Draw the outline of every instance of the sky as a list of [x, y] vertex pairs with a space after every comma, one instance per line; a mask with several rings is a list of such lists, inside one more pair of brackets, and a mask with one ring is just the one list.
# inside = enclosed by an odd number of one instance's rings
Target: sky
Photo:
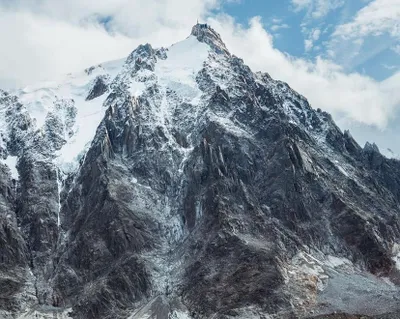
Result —
[[230, 52], [240, 57], [255, 71], [268, 72], [272, 77], [286, 82], [293, 88], [306, 97], [314, 108], [320, 108], [330, 113], [342, 129], [348, 129], [362, 146], [366, 141], [376, 142], [382, 151], [387, 154], [389, 149], [400, 155], [400, 145], [397, 141], [400, 131], [400, 0], [130, 0], [0, 0], [0, 88], [11, 90], [44, 80], [55, 78], [61, 74], [77, 72], [92, 65], [126, 56], [141, 43], [150, 43], [155, 47], [168, 46], [187, 37], [196, 21], [208, 22], [222, 37]]

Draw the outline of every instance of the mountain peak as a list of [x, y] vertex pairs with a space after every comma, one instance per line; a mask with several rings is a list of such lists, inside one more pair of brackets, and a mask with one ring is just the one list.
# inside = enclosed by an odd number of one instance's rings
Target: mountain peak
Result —
[[378, 147], [375, 143], [372, 143], [372, 144], [368, 142], [367, 141], [364, 147], [364, 151], [371, 153], [380, 153], [380, 151]]
[[212, 29], [210, 25], [197, 23], [197, 24], [193, 26], [191, 33], [191, 35], [195, 36], [198, 40], [199, 41], [207, 44], [214, 50], [218, 53], [223, 54], [230, 55], [230, 54], [221, 38], [221, 36], [213, 29]]
[[313, 109], [305, 98], [283, 82], [275, 80], [265, 73], [255, 73], [239, 58], [230, 55], [219, 34], [206, 24], [196, 24], [191, 36], [166, 48], [154, 48], [149, 44], [140, 45], [125, 59], [111, 61], [65, 77], [62, 82], [45, 82], [8, 94], [0, 90], [0, 286], [0, 318], [126, 319], [155, 318], [231, 318], [351, 318], [346, 315], [327, 315], [331, 313], [360, 313], [372, 319], [374, 314], [384, 314], [385, 318], [400, 319], [400, 161], [386, 159], [374, 144], [367, 144], [364, 151], [347, 131], [342, 133], [328, 113]]

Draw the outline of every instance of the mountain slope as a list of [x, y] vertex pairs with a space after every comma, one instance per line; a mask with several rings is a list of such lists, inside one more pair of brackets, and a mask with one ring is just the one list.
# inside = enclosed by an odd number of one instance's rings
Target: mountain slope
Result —
[[[148, 44], [139, 46], [125, 61], [117, 61], [88, 69], [82, 74], [68, 76], [62, 83], [27, 89], [12, 94], [2, 93], [0, 102], [3, 118], [0, 149], [4, 164], [0, 164], [2, 189], [0, 238], [3, 250], [0, 279], [8, 289], [0, 297], [0, 308], [4, 317], [113, 318], [295, 318], [337, 312], [375, 316], [400, 311], [399, 285], [400, 281], [400, 162], [383, 157], [374, 145], [359, 146], [348, 132], [342, 133], [327, 113], [312, 109], [306, 99], [282, 82], [274, 80], [267, 74], [252, 72], [241, 59], [230, 54], [218, 34], [207, 25], [196, 25], [187, 39], [167, 49], [154, 49]], [[13, 176], [6, 166], [13, 166], [16, 161]]]

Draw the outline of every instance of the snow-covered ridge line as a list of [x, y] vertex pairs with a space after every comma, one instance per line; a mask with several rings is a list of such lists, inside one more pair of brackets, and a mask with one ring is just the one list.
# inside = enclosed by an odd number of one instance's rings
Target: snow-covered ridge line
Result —
[[[21, 192], [16, 192], [17, 203], [26, 204], [14, 214], [24, 220], [19, 229], [32, 248], [31, 267], [36, 290], [33, 303], [54, 307], [55, 317], [60, 316], [65, 307], [73, 307], [72, 316], [82, 318], [110, 318], [120, 311], [121, 318], [141, 319], [156, 316], [160, 309], [170, 318], [215, 317], [233, 309], [239, 318], [259, 318], [263, 312], [274, 314], [278, 309], [307, 311], [320, 303], [329, 306], [324, 311], [346, 310], [350, 313], [361, 313], [356, 307], [371, 298], [382, 304], [376, 293], [382, 291], [388, 306], [395, 305], [398, 288], [391, 285], [389, 275], [399, 260], [399, 249], [385, 243], [399, 243], [392, 224], [399, 230], [397, 216], [399, 179], [390, 177], [391, 171], [400, 172], [393, 161], [387, 161], [390, 171], [385, 181], [370, 165], [377, 156], [375, 147], [363, 149], [346, 133], [341, 133], [327, 113], [312, 109], [307, 100], [284, 83], [253, 71], [240, 59], [227, 53], [218, 34], [206, 25], [196, 25], [188, 38], [165, 49], [153, 49], [150, 44], [141, 45], [124, 60], [91, 67], [78, 74], [65, 76], [61, 81], [29, 87], [19, 92], [24, 104], [1, 94], [0, 110], [11, 120], [5, 130], [3, 159], [19, 161]], [[362, 295], [351, 310], [337, 297], [338, 291], [347, 298]], [[387, 282], [373, 275], [382, 269], [387, 276]], [[6, 172], [5, 177], [9, 190], [14, 186]], [[178, 304], [182, 295], [188, 308]], [[39, 310], [26, 313], [42, 316]]]
[[[173, 91], [187, 103], [197, 104], [200, 100], [202, 94], [196, 82], [196, 77], [208, 55], [210, 47], [192, 35], [185, 40], [175, 44], [167, 49], [152, 49], [150, 45], [141, 45], [125, 59], [108, 62], [88, 68], [81, 72], [64, 76], [55, 81], [48, 81], [16, 90], [13, 94], [23, 106], [32, 121], [33, 129], [43, 136], [54, 133], [45, 131], [50, 127], [59, 126], [59, 141], [56, 146], [54, 164], [65, 174], [75, 172], [79, 166], [79, 162], [89, 147], [102, 120], [108, 107], [107, 96], [114, 91], [118, 92], [126, 89], [127, 97], [138, 97], [144, 93], [149, 86], [158, 85], [165, 93]], [[164, 126], [172, 110], [166, 101], [161, 104], [161, 108], [154, 111], [153, 116], [159, 119], [158, 123]], [[7, 165], [14, 167], [12, 158], [8, 159]], [[1, 138], [0, 143], [6, 144], [8, 138]], [[3, 137], [9, 136], [7, 131], [1, 131]], [[70, 114], [65, 114], [67, 106], [71, 108]], [[0, 123], [0, 127], [7, 127], [6, 123]], [[15, 176], [16, 169], [12, 168]]]

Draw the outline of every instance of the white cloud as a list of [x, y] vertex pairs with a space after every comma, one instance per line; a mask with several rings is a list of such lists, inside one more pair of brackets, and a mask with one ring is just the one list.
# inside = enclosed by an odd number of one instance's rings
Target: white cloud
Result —
[[354, 73], [346, 74], [341, 67], [329, 61], [318, 57], [315, 62], [294, 58], [282, 53], [274, 47], [272, 35], [266, 32], [259, 18], [252, 19], [249, 28], [244, 28], [235, 24], [232, 18], [224, 16], [208, 20], [220, 32], [227, 45], [235, 54], [244, 58], [245, 62], [254, 70], [267, 71], [274, 78], [288, 82], [293, 88], [308, 98], [313, 107], [325, 110], [337, 116], [367, 124], [376, 125], [382, 128], [386, 125], [395, 108], [400, 106], [400, 96], [396, 87], [396, 79], [400, 77], [400, 73], [385, 82], [380, 83], [369, 77]]
[[295, 10], [298, 11], [308, 8], [313, 2], [313, 0], [292, 0], [291, 2], [294, 7]]
[[392, 47], [392, 49], [396, 54], [400, 55], [400, 44], [398, 45], [394, 45], [396, 46]]
[[345, 4], [344, 0], [291, 0], [291, 3], [295, 11], [307, 10], [308, 16], [313, 18], [318, 19], [325, 17], [328, 13], [341, 7]]
[[287, 24], [275, 24], [273, 25], [272, 25], [270, 29], [273, 31], [277, 31], [283, 29], [288, 29], [291, 27]]
[[0, 43], [2, 43], [2, 50], [0, 50], [0, 84], [4, 87], [11, 87], [23, 85], [43, 79], [50, 78], [62, 73], [72, 72], [102, 61], [118, 58], [124, 53], [128, 53], [135, 43], [132, 39], [119, 35], [112, 36], [97, 26], [78, 27], [64, 22], [59, 22], [43, 17], [38, 17], [29, 13], [14, 14], [10, 12], [0, 11], [0, 29], [9, 31], [0, 33]]
[[386, 69], [391, 71], [399, 69], [399, 66], [397, 65], [390, 65], [383, 63], [382, 62], [382, 67], [384, 67]]
[[[0, 32], [0, 42], [2, 46], [0, 53], [0, 85], [4, 84], [8, 86], [25, 84], [62, 73], [72, 72], [100, 62], [128, 55], [138, 44], [148, 42], [156, 46], [171, 44], [186, 37], [198, 17], [202, 20], [208, 19], [212, 26], [221, 33], [226, 43], [233, 53], [243, 58], [255, 70], [267, 71], [275, 78], [285, 81], [308, 98], [314, 107], [319, 107], [334, 114], [341, 114], [350, 119], [383, 127], [399, 102], [400, 98], [396, 92], [395, 80], [379, 83], [368, 77], [356, 73], [346, 74], [338, 65], [318, 57], [315, 62], [291, 57], [274, 48], [273, 37], [263, 27], [259, 18], [252, 19], [248, 28], [240, 26], [229, 16], [211, 16], [210, 9], [217, 8], [220, 3], [216, 0], [194, 0], [189, 2], [182, 0], [160, 0], [156, 2], [144, 0], [104, 0], [95, 2], [90, 0], [13, 0], [7, 8], [0, 4], [0, 28], [8, 32]], [[310, 39], [317, 41], [320, 35], [317, 30], [310, 35]], [[100, 23], [99, 20], [107, 21], [108, 33]]]
[[318, 29], [314, 29], [311, 35], [312, 39], [315, 41], [317, 41], [319, 38], [321, 34], [321, 31]]
[[278, 18], [273, 18], [272, 21], [272, 23], [277, 24], [278, 24], [282, 22], [282, 19]]
[[308, 39], [305, 40], [305, 51], [307, 52], [311, 50], [314, 46], [314, 43], [319, 40], [321, 34], [321, 30], [317, 28], [313, 28], [315, 29], [312, 29], [309, 35]]
[[313, 47], [313, 41], [309, 39], [306, 39], [304, 42], [305, 47], [305, 51], [307, 52], [311, 50]]
[[[101, 0], [97, 1], [87, 0], [13, 0], [0, 3], [0, 41], [2, 48], [0, 52], [0, 87], [12, 87], [25, 85], [43, 79], [51, 78], [62, 73], [74, 72], [94, 64], [128, 55], [138, 44], [149, 42], [158, 46], [171, 44], [188, 36], [190, 29], [198, 18], [203, 19], [209, 10], [218, 6], [218, 0], [193, 0], [189, 2], [184, 0], [161, 0], [157, 1], [137, 0]], [[108, 33], [99, 21], [107, 21]]]
[[339, 36], [346, 39], [357, 38], [361, 38], [369, 36], [379, 36], [386, 33], [394, 37], [400, 37], [400, 0], [374, 0], [363, 8], [357, 13], [352, 21], [338, 26], [333, 35], [335, 36]]
[[328, 45], [328, 49], [332, 52], [336, 61], [348, 69], [353, 69], [367, 62], [382, 52], [389, 50], [400, 38], [400, 0], [372, 0], [359, 10], [349, 22], [336, 26]]
[[218, 6], [218, 0], [193, 0], [189, 1], [179, 0], [160, 0], [156, 1], [138, 0], [96, 0], [98, 1], [88, 0], [12, 0], [6, 5], [8, 9], [28, 11], [35, 14], [44, 15], [56, 20], [60, 20], [75, 24], [91, 23], [98, 18], [102, 18], [112, 17], [109, 25], [114, 31], [135, 37], [140, 36], [147, 35], [151, 32], [157, 31], [160, 26], [171, 28], [176, 28], [189, 25], [193, 25], [197, 18], [202, 18], [207, 11]]

